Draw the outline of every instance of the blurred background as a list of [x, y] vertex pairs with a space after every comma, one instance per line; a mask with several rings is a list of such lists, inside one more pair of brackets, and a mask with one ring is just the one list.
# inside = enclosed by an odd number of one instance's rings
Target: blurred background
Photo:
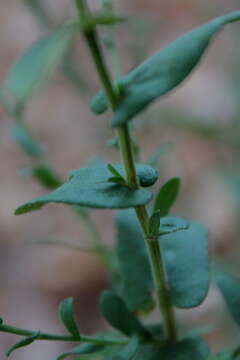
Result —
[[[239, 162], [240, 148], [239, 98], [240, 78], [239, 66], [240, 61], [239, 24], [229, 26], [218, 36], [198, 69], [184, 85], [171, 95], [157, 102], [138, 119], [135, 126], [135, 139], [142, 149], [141, 158], [144, 162], [160, 147], [162, 152], [158, 165], [161, 184], [170, 177], [179, 175], [182, 179], [182, 191], [174, 210], [175, 214], [200, 221], [209, 228], [212, 259], [225, 260], [240, 270], [239, 259], [240, 166]], [[0, 162], [1, 166], [0, 209], [0, 314], [7, 323], [21, 327], [56, 332], [64, 331], [57, 318], [57, 306], [60, 300], [71, 295], [76, 298], [76, 311], [82, 333], [90, 333], [104, 329], [105, 325], [98, 310], [97, 299], [101, 291], [108, 286], [108, 277], [104, 266], [96, 255], [89, 250], [95, 229], [99, 230], [102, 241], [110, 246], [114, 244], [113, 214], [109, 211], [91, 211], [87, 218], [91, 225], [92, 233], [86, 226], [86, 218], [79, 219], [67, 206], [49, 205], [41, 211], [14, 218], [13, 212], [17, 206], [47, 191], [35, 179], [20, 170], [35, 165], [35, 159], [27, 155], [11, 135], [14, 120], [4, 107], [0, 106]], [[98, 117], [90, 113], [89, 102], [99, 87], [96, 75], [83, 40], [79, 38], [60, 69], [46, 87], [30, 102], [25, 111], [24, 120], [27, 127], [44, 148], [46, 159], [60, 177], [67, 178], [68, 171], [82, 166], [95, 155], [102, 155], [110, 161], [119, 161], [116, 149], [106, 144], [114, 135], [110, 127], [110, 114]], [[164, 1], [148, 0], [113, 0], [116, 9], [130, 16], [126, 25], [116, 25], [115, 34], [120, 72], [124, 73], [176, 37], [216, 16], [239, 9], [239, 0], [217, 0], [213, 1], [181, 0]], [[74, 15], [73, 1], [57, 0], [0, 0], [0, 78], [3, 83], [10, 67], [23, 50], [53, 27]], [[224, 311], [225, 306], [216, 289], [212, 288], [206, 301], [198, 308], [187, 312], [178, 310], [178, 317], [187, 325], [211, 325], [218, 329], [206, 338], [216, 350], [226, 338], [230, 341], [236, 329], [232, 321]], [[67, 345], [61, 344], [38, 343], [12, 354], [12, 360], [31, 360], [33, 352], [35, 360], [51, 360]], [[15, 341], [14, 336], [0, 334], [0, 355]], [[50, 246], [45, 243], [69, 244], [70, 249], [63, 246]], [[90, 0], [92, 6], [97, 7], [100, 1]], [[106, 33], [102, 30], [101, 35], [104, 41]]]

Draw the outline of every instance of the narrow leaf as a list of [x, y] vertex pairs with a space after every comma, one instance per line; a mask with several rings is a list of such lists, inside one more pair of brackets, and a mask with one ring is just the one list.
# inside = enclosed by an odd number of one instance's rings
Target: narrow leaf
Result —
[[155, 211], [151, 216], [149, 222], [149, 234], [155, 236], [157, 236], [159, 234], [160, 222], [160, 211]]
[[117, 171], [113, 165], [109, 164], [108, 165], [108, 169], [112, 174], [113, 176], [117, 177], [122, 178], [122, 175]]
[[6, 356], [8, 357], [10, 356], [12, 352], [19, 348], [27, 346], [31, 344], [36, 340], [38, 339], [40, 332], [36, 332], [34, 335], [27, 337], [22, 340], [18, 342], [14, 345], [6, 352]]
[[[198, 64], [213, 38], [226, 24], [240, 20], [240, 11], [236, 11], [214, 19], [208, 23], [201, 26], [182, 36], [170, 44], [148, 59], [127, 75], [116, 81], [116, 86], [120, 83], [122, 90], [122, 99], [114, 114], [112, 123], [114, 127], [118, 127], [124, 124], [130, 120], [156, 99], [168, 93], [183, 82], [186, 78]], [[95, 113], [99, 108], [102, 112], [106, 110], [108, 106], [105, 95], [102, 91], [92, 102], [92, 109]]]
[[143, 311], [152, 307], [154, 303], [151, 294], [153, 290], [153, 285], [150, 266], [143, 236], [133, 209], [119, 211], [116, 219], [117, 237], [117, 244], [116, 251], [122, 285], [121, 288], [121, 294], [128, 308], [132, 311]]
[[60, 179], [53, 171], [48, 165], [42, 164], [43, 165], [36, 166], [36, 167], [32, 169], [32, 176], [36, 178], [44, 187], [51, 190], [55, 189], [60, 186], [61, 186], [61, 182], [62, 183]]
[[137, 333], [138, 334], [144, 337], [149, 337], [150, 335], [149, 333], [134, 315], [127, 308], [125, 304], [121, 298], [112, 291], [105, 291], [100, 298], [100, 305], [102, 314], [112, 327], [116, 329], [129, 336]]
[[191, 308], [200, 305], [207, 295], [209, 288], [209, 267], [208, 244], [208, 233], [202, 225], [192, 222], [187, 230], [178, 231], [170, 234], [161, 236], [159, 241], [165, 263], [169, 286], [172, 303], [177, 307], [182, 308]]
[[[71, 172], [69, 180], [53, 192], [37, 198], [30, 201], [16, 209], [15, 214], [18, 215], [31, 211], [40, 209], [43, 206], [49, 203], [60, 203], [83, 206], [91, 208], [110, 208], [115, 209], [128, 208], [147, 204], [152, 198], [152, 194], [144, 189], [130, 189], [129, 187], [108, 182], [109, 172], [106, 163], [98, 163], [85, 168], [75, 170]], [[137, 173], [140, 179], [146, 180], [151, 174], [155, 177], [155, 170], [145, 165], [137, 165]], [[114, 165], [120, 173], [123, 173], [123, 168], [119, 165]]]
[[80, 336], [78, 328], [74, 318], [73, 307], [73, 298], [67, 298], [60, 303], [59, 308], [59, 313], [61, 320], [63, 324], [69, 332], [72, 335], [76, 338], [79, 338], [80, 340]]
[[65, 24], [52, 32], [32, 45], [19, 59], [9, 72], [3, 88], [11, 95], [13, 96], [18, 104], [26, 103], [35, 92], [49, 77], [54, 69], [62, 60], [66, 50], [69, 47], [74, 35], [78, 29], [75, 24]]
[[83, 344], [73, 348], [73, 349], [67, 352], [63, 353], [56, 358], [56, 360], [62, 360], [70, 356], [79, 355], [85, 355], [94, 354], [102, 351], [105, 347], [104, 345], [87, 344]]
[[134, 336], [130, 339], [129, 343], [120, 350], [119, 350], [114, 354], [109, 357], [106, 357], [106, 360], [132, 360], [137, 352], [139, 344], [139, 339], [136, 337], [138, 336]]
[[11, 131], [11, 135], [15, 142], [19, 144], [26, 154], [34, 158], [40, 158], [44, 153], [44, 151], [42, 147], [34, 138], [27, 128], [22, 124], [15, 124]]
[[154, 211], [155, 211], [159, 210], [161, 216], [165, 216], [169, 213], [171, 208], [175, 202], [179, 192], [180, 186], [180, 178], [175, 177], [177, 178], [173, 178], [168, 181], [161, 187], [154, 204]]
[[228, 272], [219, 270], [215, 274], [215, 279], [218, 286], [223, 296], [229, 310], [232, 316], [236, 323], [240, 326], [240, 277], [237, 276]]

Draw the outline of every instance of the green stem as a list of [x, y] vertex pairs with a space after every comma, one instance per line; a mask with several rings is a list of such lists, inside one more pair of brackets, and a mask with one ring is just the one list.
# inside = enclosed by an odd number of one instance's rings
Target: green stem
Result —
[[[52, 334], [44, 333], [40, 332], [38, 337], [37, 340], [55, 341], [74, 342], [79, 342], [95, 344], [106, 345], [118, 345], [125, 344], [128, 342], [121, 340], [117, 339], [111, 340], [94, 337], [82, 335], [81, 334], [79, 338], [72, 336], [56, 334]], [[32, 331], [18, 328], [6, 325], [0, 325], [0, 332], [10, 333], [13, 334], [26, 337], [34, 336], [36, 333], [36, 331]]]
[[[148, 229], [149, 217], [146, 209], [143, 205], [135, 208], [136, 213], [144, 234], [147, 249], [149, 255], [154, 282], [160, 308], [162, 313], [165, 335], [168, 341], [176, 341], [176, 330], [173, 311], [171, 305], [169, 295], [160, 248], [158, 243], [158, 239], [153, 239], [148, 236]], [[85, 32], [84, 35], [92, 56], [98, 74], [113, 111], [115, 110], [119, 104], [119, 97], [117, 91], [114, 89], [112, 81], [104, 60], [97, 33], [95, 29], [92, 29]], [[131, 188], [135, 189], [139, 188], [138, 180], [137, 178], [130, 134], [128, 126], [125, 125], [117, 129], [119, 140], [120, 150], [128, 184]], [[84, 16], [89, 10], [85, 0], [76, 0], [78, 11], [79, 9], [80, 20], [83, 20]]]

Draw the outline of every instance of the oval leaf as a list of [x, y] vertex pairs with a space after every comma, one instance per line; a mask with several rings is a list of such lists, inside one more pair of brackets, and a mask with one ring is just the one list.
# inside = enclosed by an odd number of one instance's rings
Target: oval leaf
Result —
[[[227, 24], [236, 21], [240, 21], [240, 12], [236, 11], [217, 18], [202, 26], [184, 35], [148, 59], [127, 75], [116, 82], [116, 85], [120, 83], [120, 87], [122, 90], [122, 95], [120, 103], [113, 116], [113, 127], [121, 126], [134, 117], [153, 101], [169, 92], [182, 83], [200, 61], [205, 51], [216, 33]], [[108, 106], [104, 93], [101, 92], [92, 102], [92, 110], [99, 113], [105, 111]]]
[[26, 103], [35, 92], [49, 77], [54, 69], [62, 60], [66, 50], [69, 47], [75, 33], [77, 32], [78, 28], [75, 24], [65, 24], [38, 41], [29, 48], [19, 59], [9, 72], [3, 88], [12, 96], [15, 98], [17, 104], [21, 104]]
[[160, 237], [160, 246], [162, 250], [165, 263], [169, 286], [172, 303], [177, 307], [182, 308], [190, 308], [195, 307], [201, 304], [207, 295], [209, 287], [209, 267], [208, 244], [208, 234], [204, 227], [197, 223], [191, 223], [187, 230], [178, 231], [174, 233]]
[[[130, 189], [129, 187], [113, 183], [108, 183], [109, 171], [106, 164], [102, 163], [101, 164], [75, 170], [70, 173], [70, 179], [60, 187], [53, 192], [30, 201], [16, 209], [15, 214], [18, 215], [31, 211], [40, 209], [43, 206], [49, 203], [60, 203], [83, 206], [93, 208], [110, 208], [114, 209], [123, 208], [128, 208], [136, 206], [144, 205], [151, 201], [152, 195], [149, 191], [142, 189]], [[137, 173], [140, 178], [145, 174], [144, 169], [148, 172], [149, 166], [141, 165], [137, 167]], [[121, 166], [115, 165], [118, 171], [123, 173], [123, 170]]]
[[186, 230], [190, 227], [190, 223], [186, 220], [178, 217], [168, 216], [170, 217], [165, 217], [161, 218], [160, 223], [159, 235], [161, 236], [177, 232], [177, 231]]
[[155, 211], [159, 210], [161, 216], [165, 216], [169, 213], [171, 208], [175, 202], [177, 197], [179, 193], [180, 185], [180, 178], [175, 177], [177, 178], [173, 178], [168, 181], [161, 187], [154, 204], [154, 211]]
[[151, 294], [153, 290], [153, 284], [150, 266], [142, 232], [133, 209], [129, 209], [127, 210], [123, 210], [118, 213], [116, 218], [117, 238], [117, 243], [116, 252], [121, 278], [121, 294], [128, 308], [132, 311], [143, 311], [152, 307], [153, 305], [153, 300]]
[[223, 296], [229, 310], [232, 316], [236, 323], [240, 326], [240, 305], [239, 307], [240, 301], [240, 278], [235, 275], [225, 271], [217, 271], [215, 275], [215, 279], [218, 286]]
[[63, 324], [69, 332], [72, 335], [76, 338], [79, 338], [80, 340], [80, 336], [78, 328], [74, 318], [73, 307], [73, 298], [67, 298], [60, 303], [59, 308], [59, 312], [60, 318]]
[[27, 346], [31, 344], [36, 340], [37, 340], [40, 334], [40, 332], [36, 332], [34, 335], [27, 337], [22, 340], [18, 342], [14, 345], [6, 352], [6, 356], [9, 357], [13, 351], [14, 351], [19, 348]]
[[125, 304], [121, 298], [112, 291], [105, 291], [100, 298], [100, 305], [102, 314], [112, 327], [116, 329], [129, 336], [137, 333], [138, 334], [144, 337], [149, 337], [150, 333], [146, 330], [136, 317], [128, 310]]
[[86, 355], [100, 352], [106, 347], [103, 345], [88, 344], [84, 344], [79, 346], [78, 346], [69, 351], [64, 353], [59, 356], [58, 356], [56, 360], [62, 360], [70, 356], [79, 355]]

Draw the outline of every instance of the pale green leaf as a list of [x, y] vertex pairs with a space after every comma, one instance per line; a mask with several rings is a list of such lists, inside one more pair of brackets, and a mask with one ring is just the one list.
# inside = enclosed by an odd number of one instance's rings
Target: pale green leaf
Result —
[[65, 24], [52, 32], [32, 45], [17, 61], [10, 70], [4, 84], [4, 89], [15, 99], [17, 104], [21, 104], [26, 103], [39, 87], [41, 87], [51, 74], [56, 67], [61, 62], [66, 51], [70, 45], [74, 35], [78, 29], [76, 24]]
[[236, 323], [240, 326], [240, 277], [228, 272], [219, 270], [215, 272], [215, 279], [218, 286], [223, 296], [229, 310]]
[[174, 204], [178, 195], [180, 187], [180, 179], [178, 178], [173, 178], [169, 180], [161, 187], [154, 204], [154, 209], [155, 211], [159, 210], [161, 216], [165, 216], [169, 213], [171, 208]]
[[197, 223], [190, 223], [189, 229], [175, 232], [168, 235], [164, 235], [160, 237], [160, 246], [162, 250], [165, 263], [172, 303], [177, 307], [182, 308], [191, 308], [200, 305], [207, 295], [209, 288], [209, 267], [208, 244], [208, 234], [204, 227]]
[[[153, 101], [171, 91], [177, 86], [181, 84], [192, 71], [200, 61], [205, 51], [214, 37], [226, 24], [240, 20], [240, 12], [236, 11], [214, 19], [208, 23], [182, 36], [170, 44], [148, 59], [128, 74], [115, 82], [115, 87], [120, 83], [121, 91], [121, 101], [114, 113], [112, 123], [114, 127], [121, 126], [134, 117]], [[92, 106], [92, 110], [97, 113], [103, 112], [107, 109], [108, 105], [105, 95], [102, 91], [93, 99]]]
[[80, 336], [78, 328], [76, 322], [74, 318], [73, 307], [73, 298], [67, 298], [60, 303], [59, 308], [59, 312], [60, 318], [63, 324], [70, 334], [76, 338], [79, 338], [80, 340]]
[[110, 356], [105, 358], [107, 360], [132, 360], [135, 356], [136, 353], [138, 349], [139, 344], [139, 340], [136, 336], [132, 336], [134, 337], [130, 338], [129, 343], [123, 347], [114, 354]]
[[186, 219], [180, 218], [178, 217], [169, 216], [161, 218], [160, 222], [159, 235], [161, 236], [177, 232], [177, 231], [186, 230], [190, 227], [190, 223]]
[[[109, 171], [106, 164], [100, 162], [99, 165], [91, 165], [88, 167], [75, 170], [70, 173], [70, 179], [56, 190], [50, 193], [32, 200], [21, 206], [16, 209], [15, 214], [18, 215], [31, 211], [40, 209], [43, 206], [49, 203], [60, 203], [83, 206], [93, 208], [110, 208], [114, 209], [121, 208], [128, 208], [147, 204], [152, 198], [152, 194], [144, 189], [130, 189], [129, 187], [108, 182], [109, 175]], [[137, 168], [137, 173], [140, 179], [148, 177], [151, 172], [150, 167], [146, 165], [139, 165]], [[115, 165], [118, 171], [123, 174], [123, 170], [121, 166]], [[153, 173], [155, 178], [155, 169]]]
[[19, 144], [26, 154], [34, 158], [41, 158], [44, 153], [44, 151], [42, 147], [34, 138], [27, 128], [22, 124], [15, 124], [15, 125], [11, 130], [11, 135], [14, 140], [15, 141]]
[[151, 294], [153, 290], [153, 285], [149, 261], [144, 240], [143, 235], [136, 217], [136, 215], [132, 209], [120, 211], [117, 215], [116, 221], [117, 235], [117, 246], [116, 251], [120, 274], [121, 276], [121, 294], [128, 308], [132, 311], [143, 311], [152, 307], [153, 305], [153, 300]]

